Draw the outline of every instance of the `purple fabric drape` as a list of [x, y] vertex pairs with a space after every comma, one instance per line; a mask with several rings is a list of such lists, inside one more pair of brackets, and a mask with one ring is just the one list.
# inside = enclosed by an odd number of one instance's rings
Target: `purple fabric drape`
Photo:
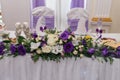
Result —
[[70, 30], [72, 31], [76, 31], [78, 26], [79, 19], [72, 19], [70, 20], [69, 18], [68, 23], [69, 27], [70, 25]]
[[71, 3], [71, 8], [76, 8], [77, 7], [84, 8], [84, 0], [72, 0]]
[[[45, 0], [33, 0], [33, 8], [41, 6], [45, 6]], [[34, 16], [33, 17], [33, 27], [35, 27], [39, 18], [40, 17]]]

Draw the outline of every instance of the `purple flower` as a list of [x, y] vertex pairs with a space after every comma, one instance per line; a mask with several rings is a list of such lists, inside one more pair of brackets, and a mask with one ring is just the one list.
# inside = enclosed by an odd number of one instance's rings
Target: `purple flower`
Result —
[[95, 49], [94, 48], [90, 48], [88, 51], [89, 54], [91, 55], [95, 53]]
[[117, 51], [116, 54], [119, 59], [120, 57], [120, 51]]
[[87, 44], [85, 39], [82, 40], [82, 45], [86, 45]]
[[64, 51], [65, 53], [69, 53], [73, 51], [74, 47], [72, 43], [73, 42], [69, 42], [63, 45]]
[[12, 44], [10, 46], [10, 50], [12, 54], [15, 54], [16, 50], [16, 46]]
[[0, 55], [2, 55], [6, 52], [4, 52], [5, 47], [3, 42], [0, 42]]
[[42, 41], [40, 45], [42, 47], [48, 43], [46, 41]]
[[97, 34], [99, 31], [98, 27], [96, 30]]
[[35, 33], [33, 33], [32, 36], [34, 39], [38, 37], [39, 36]]
[[40, 31], [42, 31], [42, 32], [47, 29], [46, 25], [45, 27], [40, 27]]
[[20, 55], [24, 56], [26, 54], [26, 50], [24, 46], [20, 44], [18, 47], [18, 51], [19, 55]]
[[61, 39], [63, 40], [67, 40], [70, 34], [68, 31], [64, 31], [60, 36]]
[[102, 29], [98, 32], [100, 32], [101, 35], [103, 31]]
[[117, 51], [120, 51], [120, 46], [118, 46], [117, 49]]
[[42, 31], [44, 31], [43, 27], [40, 27], [40, 31], [44, 32]]
[[102, 54], [103, 56], [107, 56], [108, 52], [107, 46], [106, 48], [105, 46], [102, 50]]

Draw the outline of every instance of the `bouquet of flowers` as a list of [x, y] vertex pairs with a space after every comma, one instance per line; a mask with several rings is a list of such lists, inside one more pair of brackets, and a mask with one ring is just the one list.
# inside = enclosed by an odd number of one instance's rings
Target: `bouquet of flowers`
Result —
[[83, 35], [76, 35], [68, 29], [63, 32], [62, 32], [55, 30], [49, 30], [45, 28], [44, 27], [44, 31], [41, 27], [41, 30], [45, 32], [45, 35], [43, 36], [37, 35], [39, 34], [33, 33], [31, 34], [31, 38], [25, 38], [22, 36], [18, 36], [16, 40], [11, 39], [8, 37], [1, 42], [0, 43], [0, 51], [1, 59], [5, 56], [11, 56], [15, 57], [21, 55], [19, 56], [23, 56], [27, 54], [26, 53], [31, 55], [32, 60], [36, 62], [37, 61], [38, 61], [40, 57], [44, 60], [49, 60], [58, 61], [56, 62], [60, 61], [60, 59], [75, 57], [75, 59], [84, 57], [88, 57], [93, 59], [97, 59], [103, 61], [103, 60], [107, 61], [105, 62], [110, 61], [111, 64], [113, 62], [113, 57], [119, 58], [120, 56], [120, 49], [119, 45], [117, 48], [110, 47], [112, 46], [105, 45], [105, 43], [101, 43], [98, 39], [93, 37], [89, 34]]

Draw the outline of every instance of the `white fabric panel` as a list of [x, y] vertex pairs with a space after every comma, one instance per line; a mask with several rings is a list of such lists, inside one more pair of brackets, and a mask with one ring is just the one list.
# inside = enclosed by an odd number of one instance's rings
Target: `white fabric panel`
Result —
[[21, 56], [14, 58], [11, 57], [5, 58], [4, 59], [0, 61], [0, 80], [119, 80], [120, 78], [119, 73], [120, 75], [120, 61], [119, 59], [115, 59], [113, 64], [111, 65], [108, 63], [101, 63], [96, 60], [92, 60], [91, 58], [84, 58], [80, 59], [79, 57], [76, 61], [74, 58], [69, 59], [71, 58], [65, 59], [61, 59], [61, 61], [57, 63], [58, 62], [50, 61], [44, 61], [40, 59], [39, 61], [35, 63], [31, 60], [30, 55], [26, 55], [28, 56], [21, 57]]

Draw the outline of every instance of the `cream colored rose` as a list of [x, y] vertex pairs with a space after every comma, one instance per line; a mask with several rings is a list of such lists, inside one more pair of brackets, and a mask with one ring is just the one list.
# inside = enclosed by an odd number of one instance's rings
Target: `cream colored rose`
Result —
[[46, 45], [47, 46], [43, 46], [42, 48], [42, 52], [45, 53], [50, 53], [52, 48], [51, 47]]
[[37, 49], [36, 52], [37, 54], [41, 54], [43, 52], [39, 49]]
[[47, 44], [51, 46], [55, 45], [57, 40], [58, 40], [58, 35], [52, 34], [48, 34], [47, 38], [48, 36], [48, 39]]

